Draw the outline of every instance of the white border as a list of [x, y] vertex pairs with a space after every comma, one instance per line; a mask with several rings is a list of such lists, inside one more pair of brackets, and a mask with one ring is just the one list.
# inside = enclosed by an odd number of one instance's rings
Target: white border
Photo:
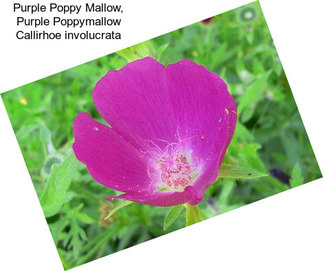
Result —
[[[323, 270], [323, 263], [321, 258], [323, 239], [322, 228], [323, 184], [322, 179], [285, 192], [231, 212], [106, 257], [76, 268], [75, 270], [191, 270]], [[63, 270], [47, 225], [43, 215], [3, 105], [1, 100], [0, 105], [0, 174], [1, 186], [0, 193], [1, 222], [0, 227], [2, 255], [0, 263], [1, 270]], [[323, 164], [323, 144], [319, 143], [323, 137], [322, 124], [322, 89], [321, 77], [323, 58], [322, 51], [323, 45], [321, 32], [322, 20], [320, 0], [297, 1], [293, 0], [262, 0], [261, 4], [263, 9], [286, 73], [321, 168]], [[194, 5], [177, 1], [163, 1], [163, 5], [176, 8], [169, 13], [170, 22], [164, 26], [156, 20], [148, 26], [147, 35], [138, 35], [134, 43], [168, 31], [234, 7], [234, 1], [213, 1], [203, 7], [203, 0]], [[6, 75], [1, 84], [2, 89], [31, 81], [49, 74], [115, 50], [109, 46], [104, 52], [99, 50], [97, 55], [90, 53], [78, 60], [70, 58], [60, 65], [47, 62], [42, 72], [34, 66], [30, 69], [19, 70], [13, 75]], [[146, 5], [147, 17], [151, 19], [161, 11], [164, 11], [163, 20], [168, 17], [167, 10], [155, 3]], [[140, 1], [129, 1], [131, 9], [139, 14], [142, 6], [130, 3]], [[48, 55], [40, 53], [33, 56], [38, 64], [39, 56], [47, 59]], [[0, 51], [13, 55], [9, 45]], [[16, 58], [16, 64], [27, 65], [20, 59]], [[142, 32], [128, 25], [132, 32]], [[56, 52], [52, 51], [56, 58], [63, 57]], [[24, 79], [15, 81], [20, 75]], [[153, 24], [156, 30], [150, 29]]]

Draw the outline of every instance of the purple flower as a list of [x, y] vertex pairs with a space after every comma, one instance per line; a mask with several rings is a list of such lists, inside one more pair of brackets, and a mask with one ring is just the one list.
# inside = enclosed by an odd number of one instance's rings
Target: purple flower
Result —
[[212, 17], [202, 20], [202, 23], [206, 25], [210, 24], [213, 19], [213, 17]]
[[75, 141], [73, 148], [77, 158], [86, 165], [93, 178], [100, 183], [110, 188], [125, 193], [119, 196], [106, 198], [110, 200], [123, 199], [145, 204], [159, 206], [171, 206], [185, 203], [196, 204], [202, 200], [205, 191], [216, 179], [224, 155], [233, 135], [236, 124], [236, 103], [228, 91], [225, 82], [217, 75], [189, 60], [183, 60], [165, 67], [152, 58], [148, 57], [128, 64], [119, 71], [110, 71], [98, 82], [92, 94], [95, 105], [101, 115], [112, 127], [94, 121], [88, 113], [80, 113], [73, 122]]
[[288, 185], [290, 184], [290, 176], [287, 174], [282, 170], [277, 168], [275, 168], [269, 171], [270, 175], [276, 178], [282, 182]]

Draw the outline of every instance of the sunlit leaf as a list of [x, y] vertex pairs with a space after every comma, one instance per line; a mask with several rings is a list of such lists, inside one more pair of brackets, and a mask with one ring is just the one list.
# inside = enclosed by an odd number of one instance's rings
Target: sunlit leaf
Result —
[[146, 41], [130, 47], [124, 49], [117, 52], [115, 52], [129, 62], [149, 56], [153, 56], [155, 55], [155, 51], [153, 45], [150, 41]]
[[185, 204], [186, 210], [186, 222], [185, 226], [188, 226], [196, 223], [200, 221], [201, 219], [199, 208], [197, 205], [195, 205]]
[[268, 176], [268, 173], [264, 172], [260, 172], [251, 168], [245, 168], [238, 165], [236, 165], [222, 164], [219, 171], [218, 178], [225, 178], [244, 179], [255, 179], [263, 177]]
[[176, 205], [178, 206], [171, 207], [166, 216], [164, 220], [164, 225], [163, 227], [164, 231], [168, 229], [178, 218], [182, 212], [184, 208], [184, 206], [182, 205]]

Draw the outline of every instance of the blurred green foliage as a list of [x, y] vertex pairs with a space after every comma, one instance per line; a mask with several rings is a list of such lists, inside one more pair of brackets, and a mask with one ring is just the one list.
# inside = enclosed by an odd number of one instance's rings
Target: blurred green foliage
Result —
[[203, 217], [208, 218], [247, 204], [320, 177], [321, 173], [312, 150], [277, 53], [258, 3], [253, 3], [246, 6], [217, 16], [208, 24], [199, 22], [112, 55], [105, 56], [90, 62], [16, 89], [2, 95], [9, 116], [37, 193], [39, 197], [56, 245], [65, 269], [70, 268], [134, 245], [180, 228], [184, 225], [185, 215], [183, 207], [163, 208], [133, 204], [121, 209], [107, 220], [103, 220], [120, 202], [110, 203], [104, 200], [107, 195], [113, 195], [115, 192], [95, 182], [90, 176], [84, 166], [73, 157], [71, 146], [73, 141], [72, 123], [78, 112], [88, 112], [97, 119], [104, 122], [96, 110], [91, 97], [91, 93], [97, 81], [109, 70], [122, 68], [127, 62], [145, 55], [152, 55], [166, 65], [187, 58], [205, 66], [225, 79], [238, 105], [239, 122], [232, 142], [225, 158], [225, 163], [242, 167], [258, 172], [272, 172], [272, 176], [262, 177], [252, 180], [237, 178], [229, 179], [221, 178], [209, 188], [200, 206]]

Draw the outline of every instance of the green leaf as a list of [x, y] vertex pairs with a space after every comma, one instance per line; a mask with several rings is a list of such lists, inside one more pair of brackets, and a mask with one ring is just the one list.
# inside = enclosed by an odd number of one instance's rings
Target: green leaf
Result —
[[80, 210], [74, 210], [75, 214], [74, 214], [76, 218], [80, 221], [85, 224], [93, 224], [91, 223], [95, 222], [95, 220], [87, 214], [85, 213], [80, 212], [80, 211], [83, 207], [83, 203]]
[[94, 246], [91, 249], [88, 245], [86, 246], [81, 247], [82, 249], [82, 251], [86, 251], [86, 253], [82, 256], [77, 258], [77, 262], [75, 266], [78, 265], [82, 264], [88, 261], [90, 261], [89, 260], [95, 252], [97, 252], [100, 247], [105, 246], [106, 246], [107, 241], [114, 235], [116, 234], [115, 230], [119, 228], [113, 228], [108, 231], [103, 232], [103, 233], [89, 243]]
[[212, 58], [212, 63], [217, 63], [218, 67], [219, 66], [230, 59], [232, 57], [236, 54], [239, 49], [239, 47], [231, 47], [229, 51], [228, 48], [228, 44], [226, 43], [221, 43], [223, 44], [218, 44], [219, 46], [215, 49], [217, 50], [213, 51], [211, 56]]
[[262, 92], [263, 93], [264, 92], [264, 88], [271, 73], [271, 71], [268, 71], [262, 75], [249, 86], [244, 94], [241, 98], [238, 106], [238, 110], [239, 114], [248, 106], [253, 103], [256, 103], [263, 98]]
[[40, 138], [42, 142], [46, 145], [47, 143], [51, 142], [51, 133], [49, 129], [44, 125], [46, 124], [41, 123], [40, 125], [40, 129], [39, 134], [40, 132]]
[[159, 62], [160, 61], [164, 53], [168, 47], [169, 45], [169, 43], [164, 43], [166, 44], [163, 44], [156, 49], [156, 58]]
[[242, 112], [241, 117], [241, 122], [244, 123], [245, 123], [251, 119], [255, 111], [256, 107], [257, 106], [253, 103], [251, 104], [245, 108], [246, 109]]
[[236, 186], [236, 182], [231, 182], [227, 181], [223, 183], [220, 194], [218, 198], [217, 203], [220, 204], [222, 208], [225, 207], [225, 209], [227, 208], [230, 196], [231, 196], [233, 191]]
[[74, 155], [71, 155], [65, 159], [60, 165], [54, 166], [51, 174], [47, 182], [42, 195], [40, 199], [40, 202], [46, 217], [50, 217], [58, 213], [62, 206], [66, 202], [66, 198], [69, 198], [69, 195], [67, 195], [67, 191], [69, 187], [72, 180], [78, 177], [77, 164], [78, 163]]
[[245, 64], [242, 58], [238, 58], [236, 62], [236, 69], [238, 74], [239, 74], [244, 71], [246, 70]]
[[64, 256], [66, 252], [62, 249], [61, 250], [58, 246], [57, 249], [57, 250], [62, 263], [65, 270], [71, 269], [73, 266]]
[[76, 216], [82, 223], [87, 224], [92, 224], [95, 220], [89, 216], [85, 213], [77, 213]]
[[243, 125], [239, 122], [237, 122], [235, 135], [234, 138], [235, 140], [238, 136], [240, 140], [248, 142], [254, 140], [254, 135]]
[[67, 191], [65, 195], [64, 202], [65, 203], [69, 202], [70, 201], [77, 196], [77, 195], [78, 194], [73, 191]]
[[87, 241], [87, 237], [86, 233], [83, 228], [78, 225], [76, 218], [72, 217], [71, 216], [70, 231], [68, 237], [68, 247], [73, 250], [72, 251], [74, 257], [77, 258], [79, 257], [81, 250], [83, 241]]
[[31, 134], [39, 128], [38, 124], [30, 124], [32, 125], [27, 125], [20, 128], [16, 134], [17, 138], [19, 138], [19, 140], [23, 140], [29, 138], [30, 138]]
[[134, 226], [127, 227], [127, 229], [122, 236], [122, 238], [120, 238], [120, 241], [117, 247], [117, 251], [119, 251], [125, 248], [129, 245], [131, 239], [133, 239], [140, 231], [140, 225], [138, 228], [138, 225], [134, 225]]
[[184, 208], [184, 206], [182, 205], [178, 205], [171, 208], [170, 209], [166, 216], [164, 221], [164, 225], [163, 227], [164, 231], [168, 229], [177, 219], [182, 212]]
[[292, 165], [298, 164], [299, 167], [303, 170], [304, 170], [304, 165], [303, 167], [302, 160], [300, 154], [301, 150], [300, 149], [300, 145], [295, 136], [294, 133], [293, 133], [288, 130], [285, 130], [281, 132], [281, 140], [284, 148], [287, 154], [288, 158], [288, 159]]
[[251, 32], [247, 34], [246, 37], [249, 44], [252, 44], [254, 40], [254, 34], [255, 33]]
[[196, 223], [200, 221], [201, 219], [199, 208], [197, 205], [195, 205], [185, 204], [186, 210], [186, 222], [185, 226], [188, 226]]
[[49, 224], [50, 230], [52, 234], [55, 244], [58, 245], [58, 243], [61, 239], [60, 240], [60, 236], [64, 229], [69, 223], [69, 221], [65, 219], [59, 219], [55, 221], [54, 222]]
[[239, 138], [235, 137], [229, 147], [229, 149], [226, 155], [224, 160], [224, 164], [234, 165], [238, 165], [243, 168], [252, 169], [256, 170], [260, 172], [267, 172], [266, 168], [261, 159], [258, 153], [258, 151], [261, 147], [262, 146], [256, 143], [252, 143], [250, 144], [245, 142], [241, 143], [239, 143]]
[[236, 165], [222, 164], [219, 171], [218, 178], [224, 178], [243, 179], [254, 179], [263, 177], [268, 176], [268, 173], [262, 172], [249, 168], [241, 167], [240, 165]]
[[132, 201], [123, 201], [123, 202], [112, 210], [111, 211], [105, 218], [105, 220], [109, 219], [111, 216], [121, 209], [133, 203]]
[[253, 68], [253, 72], [256, 74], [261, 74], [265, 72], [265, 70], [261, 61], [260, 61], [256, 58], [255, 58], [252, 63]]
[[293, 169], [292, 171], [292, 175], [290, 180], [290, 184], [293, 189], [295, 187], [301, 185], [304, 183], [304, 179], [302, 175], [301, 166], [300, 168], [299, 164], [296, 164]]
[[150, 41], [146, 41], [136, 45], [126, 48], [117, 52], [116, 53], [122, 57], [128, 62], [131, 62], [135, 60], [143, 58], [149, 56], [154, 56], [155, 52], [153, 45]]

